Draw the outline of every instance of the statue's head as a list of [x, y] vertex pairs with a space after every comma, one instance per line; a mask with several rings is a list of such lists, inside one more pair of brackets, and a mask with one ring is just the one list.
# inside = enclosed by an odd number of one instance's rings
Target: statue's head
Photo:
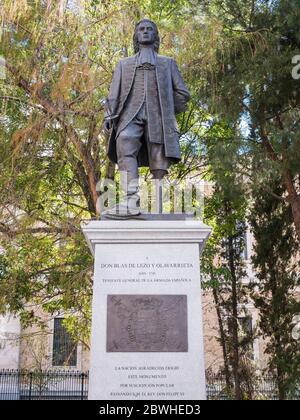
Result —
[[155, 23], [148, 19], [143, 19], [136, 24], [134, 33], [133, 38], [134, 52], [136, 53], [140, 50], [141, 46], [153, 45], [155, 51], [158, 52], [160, 43], [160, 37], [159, 39], [158, 29]]

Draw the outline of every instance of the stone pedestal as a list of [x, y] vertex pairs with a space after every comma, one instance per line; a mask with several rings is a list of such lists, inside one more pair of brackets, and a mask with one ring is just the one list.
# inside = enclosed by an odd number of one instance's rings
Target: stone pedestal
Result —
[[199, 400], [206, 398], [202, 320], [200, 272], [199, 266], [201, 252], [211, 231], [209, 227], [197, 221], [93, 221], [83, 224], [82, 229], [95, 259], [91, 353], [89, 399], [106, 400]]

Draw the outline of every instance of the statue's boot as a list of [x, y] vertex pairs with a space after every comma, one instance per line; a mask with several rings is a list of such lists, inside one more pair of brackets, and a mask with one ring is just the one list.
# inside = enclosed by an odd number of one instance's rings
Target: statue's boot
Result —
[[141, 213], [140, 207], [139, 184], [139, 179], [136, 173], [138, 169], [136, 165], [136, 168], [131, 168], [131, 170], [125, 171], [121, 171], [120, 177], [122, 190], [125, 194], [121, 202], [117, 204], [103, 213], [104, 215], [109, 216], [115, 216], [118, 218], [129, 218], [133, 216], [139, 216]]
[[110, 208], [103, 213], [105, 215], [111, 216], [124, 217], [137, 216], [141, 214], [140, 205], [140, 197], [138, 193], [138, 189], [134, 190], [136, 191], [127, 191], [127, 193], [122, 201], [111, 208]]

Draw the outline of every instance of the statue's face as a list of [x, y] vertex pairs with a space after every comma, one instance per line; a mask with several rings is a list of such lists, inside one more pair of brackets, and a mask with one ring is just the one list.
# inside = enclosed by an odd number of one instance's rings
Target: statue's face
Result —
[[138, 26], [136, 31], [137, 35], [138, 43], [141, 45], [149, 45], [154, 44], [155, 40], [155, 29], [153, 25], [149, 22], [145, 21], [147, 22], [141, 22]]

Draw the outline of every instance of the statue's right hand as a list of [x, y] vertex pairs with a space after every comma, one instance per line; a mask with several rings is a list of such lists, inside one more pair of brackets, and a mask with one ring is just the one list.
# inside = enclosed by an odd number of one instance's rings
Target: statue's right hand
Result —
[[103, 127], [104, 131], [108, 134], [112, 127], [111, 122], [110, 120], [104, 120]]

